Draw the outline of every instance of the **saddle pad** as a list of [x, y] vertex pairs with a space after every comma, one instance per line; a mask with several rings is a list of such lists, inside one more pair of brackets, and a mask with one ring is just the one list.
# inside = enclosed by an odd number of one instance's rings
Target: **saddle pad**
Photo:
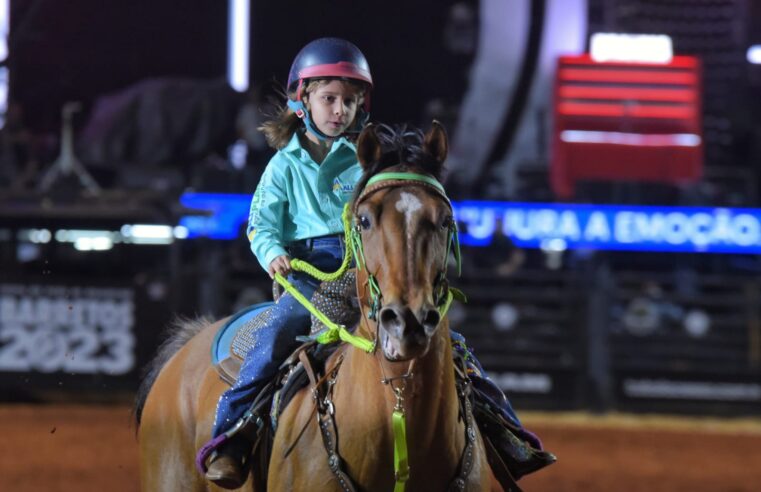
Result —
[[[270, 323], [272, 301], [253, 305], [235, 314], [220, 328], [212, 345], [212, 362], [223, 380], [232, 385], [237, 378], [241, 365], [249, 351], [256, 345], [260, 330]], [[348, 326], [355, 326], [359, 320], [360, 313], [355, 291], [355, 270], [348, 270], [345, 275], [334, 281], [323, 282], [311, 298], [314, 307], [325, 314], [332, 322]], [[312, 316], [312, 335], [326, 327], [318, 320]]]
[[213, 365], [218, 367], [221, 363], [232, 356], [231, 348], [233, 340], [240, 329], [261, 313], [274, 304], [273, 302], [263, 302], [248, 307], [235, 314], [220, 328], [215, 337], [211, 347], [211, 356]]

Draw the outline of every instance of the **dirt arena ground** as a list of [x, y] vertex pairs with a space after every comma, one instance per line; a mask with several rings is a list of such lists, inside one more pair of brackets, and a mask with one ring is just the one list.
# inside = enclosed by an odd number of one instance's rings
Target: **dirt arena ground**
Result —
[[[559, 455], [559, 463], [520, 481], [526, 492], [602, 491], [695, 492], [709, 491], [728, 492], [761, 491], [761, 419], [719, 420], [672, 417], [587, 416], [583, 415], [522, 413], [523, 422], [542, 436], [547, 448]], [[0, 405], [0, 491], [29, 492], [83, 491], [132, 492], [139, 490], [136, 440], [130, 419], [130, 410], [127, 406]]]

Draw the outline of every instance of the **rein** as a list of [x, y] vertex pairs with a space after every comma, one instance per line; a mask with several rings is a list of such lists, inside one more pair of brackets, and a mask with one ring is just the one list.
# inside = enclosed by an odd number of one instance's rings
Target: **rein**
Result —
[[[368, 353], [375, 352], [375, 342], [353, 334], [348, 331], [344, 325], [335, 323], [319, 310], [284, 277], [280, 273], [276, 273], [274, 278], [278, 283], [324, 325], [328, 328], [312, 339], [321, 344], [327, 344], [339, 341], [344, 341]], [[347, 247], [342, 264], [337, 271], [330, 273], [323, 272], [307, 262], [297, 259], [291, 261], [292, 270], [306, 273], [323, 282], [328, 281], [333, 281], [341, 277], [348, 269], [351, 263], [352, 255], [352, 250]], [[344, 207], [342, 217], [347, 243], [351, 235], [349, 204]]]
[[[342, 264], [336, 272], [326, 273], [299, 259], [292, 259], [291, 264], [293, 270], [307, 273], [322, 281], [336, 280], [345, 273], [354, 257], [358, 271], [366, 270], [370, 295], [370, 311], [366, 318], [376, 321], [382, 305], [382, 292], [374, 275], [367, 270], [360, 224], [356, 220], [358, 207], [363, 200], [373, 193], [382, 189], [403, 186], [419, 186], [430, 190], [445, 201], [452, 211], [452, 205], [442, 185], [431, 176], [406, 172], [389, 172], [378, 174], [369, 179], [350, 212], [349, 203], [345, 205], [342, 217], [347, 248]], [[394, 492], [404, 492], [409, 475], [405, 413], [402, 394], [406, 386], [406, 379], [412, 377], [413, 359], [405, 375], [395, 378], [384, 378], [380, 381], [392, 388], [396, 401], [392, 416], [394, 443], [394, 461], [395, 483]], [[333, 322], [307, 299], [281, 274], [275, 273], [275, 280], [327, 328], [309, 339], [322, 344], [344, 341], [368, 353], [374, 353], [377, 346], [377, 328], [375, 341], [350, 333], [345, 326]], [[434, 287], [437, 308], [443, 320], [454, 298], [464, 301], [465, 297], [459, 290], [449, 287], [446, 281], [446, 268], [450, 252], [454, 253], [459, 276], [461, 269], [461, 256], [456, 222], [452, 220], [449, 226], [443, 269], [436, 278]], [[340, 469], [340, 459], [335, 448], [335, 424], [332, 411], [319, 411], [321, 432], [330, 456], [329, 465], [345, 491], [354, 491], [345, 472]], [[452, 490], [460, 490], [472, 466], [472, 447], [474, 432], [469, 400], [458, 388], [461, 413], [465, 416], [467, 443], [462, 462], [461, 472], [453, 484]], [[396, 386], [392, 383], [397, 379], [401, 379], [403, 384]], [[324, 401], [331, 403], [329, 389]], [[352, 227], [352, 214], [356, 223]]]

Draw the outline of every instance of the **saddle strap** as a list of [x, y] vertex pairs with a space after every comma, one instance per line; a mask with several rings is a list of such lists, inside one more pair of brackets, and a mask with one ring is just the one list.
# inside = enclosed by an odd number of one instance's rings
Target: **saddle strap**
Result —
[[[306, 348], [315, 344], [311, 342], [304, 344], [291, 355], [288, 360], [293, 364], [297, 355], [310, 382], [313, 393], [313, 399], [314, 405], [310, 417], [315, 414], [318, 409], [319, 403], [319, 399], [316, 388], [318, 387], [317, 373], [314, 369]], [[297, 434], [293, 442], [286, 449], [284, 453], [284, 457], [289, 456], [306, 430], [309, 424], [309, 418]]]
[[317, 374], [313, 367], [310, 359], [308, 355], [305, 350], [300, 350], [298, 353], [298, 357], [304, 368], [306, 372], [312, 387], [313, 391], [316, 391], [318, 383], [317, 380]]
[[464, 492], [466, 487], [468, 477], [472, 469], [474, 461], [475, 445], [477, 436], [470, 399], [470, 382], [466, 380], [458, 384], [458, 397], [461, 415], [464, 420], [466, 443], [461, 459], [459, 475], [453, 481], [448, 488], [448, 492]]
[[335, 476], [344, 492], [356, 492], [353, 482], [344, 470], [344, 463], [337, 450], [337, 434], [335, 420], [332, 413], [328, 412], [318, 411], [318, 424], [322, 434], [323, 440], [328, 456], [328, 463], [329, 467]]
[[344, 465], [337, 449], [337, 433], [331, 396], [332, 392], [333, 382], [329, 381], [325, 390], [321, 391], [325, 378], [336, 373], [343, 359], [339, 357], [338, 361], [331, 371], [326, 371], [326, 375], [322, 379], [318, 379], [318, 375], [312, 366], [308, 355], [303, 350], [298, 356], [306, 371], [311, 384], [317, 412], [317, 421], [328, 457], [328, 464], [344, 492], [356, 492], [353, 482], [343, 469]]
[[[462, 468], [459, 475], [451, 485], [449, 491], [454, 492], [464, 490], [466, 478], [472, 466], [473, 458], [472, 454], [475, 441], [475, 429], [473, 412], [471, 400], [471, 383], [467, 373], [466, 364], [464, 358], [455, 352], [455, 371], [458, 378], [457, 388], [461, 414], [465, 420], [467, 444], [463, 454], [462, 463]], [[500, 456], [493, 444], [488, 437], [481, 435], [488, 462], [497, 480], [506, 492], [522, 492], [522, 489], [518, 486], [509, 469]], [[471, 441], [471, 434], [474, 439]]]
[[505, 488], [505, 492], [522, 492], [522, 489], [518, 486], [509, 469], [500, 456], [490, 439], [484, 436], [483, 440], [488, 462], [498, 482]]

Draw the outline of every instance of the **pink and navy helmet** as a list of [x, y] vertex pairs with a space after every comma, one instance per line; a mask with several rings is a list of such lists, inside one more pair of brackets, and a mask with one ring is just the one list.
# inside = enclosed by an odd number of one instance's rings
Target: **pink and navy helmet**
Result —
[[297, 115], [303, 119], [308, 128], [321, 138], [326, 138], [311, 122], [308, 112], [302, 102], [302, 91], [305, 86], [305, 81], [314, 78], [333, 78], [348, 79], [363, 82], [368, 85], [368, 90], [364, 97], [364, 104], [357, 121], [363, 126], [369, 117], [370, 101], [369, 91], [373, 86], [372, 76], [366, 58], [354, 44], [339, 38], [320, 38], [309, 43], [297, 54], [290, 69], [287, 84], [287, 90], [289, 94], [294, 94], [295, 99], [288, 101], [288, 105]]

